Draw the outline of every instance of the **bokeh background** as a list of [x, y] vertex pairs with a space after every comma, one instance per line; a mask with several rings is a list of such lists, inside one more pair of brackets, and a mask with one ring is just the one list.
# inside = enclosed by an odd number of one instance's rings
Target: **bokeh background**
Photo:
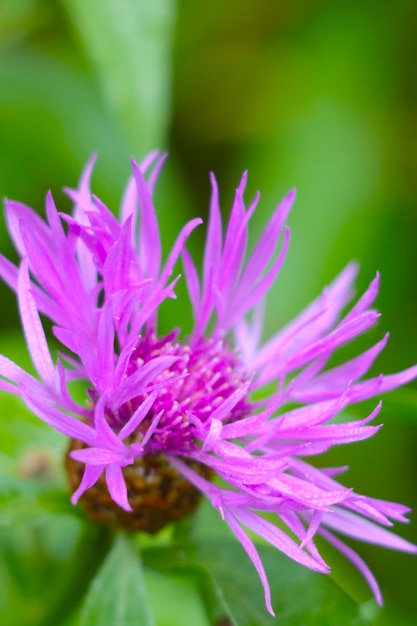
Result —
[[[252, 228], [255, 237], [282, 195], [296, 185], [297, 201], [289, 222], [293, 235], [286, 265], [269, 299], [266, 335], [305, 305], [353, 258], [359, 262], [358, 290], [364, 289], [379, 269], [382, 277], [378, 307], [383, 314], [376, 332], [353, 346], [353, 352], [381, 337], [389, 329], [391, 338], [373, 373], [396, 371], [417, 362], [417, 4], [412, 0], [393, 3], [387, 0], [239, 0], [133, 2], [128, 0], [0, 0], [0, 195], [25, 202], [42, 212], [45, 193], [50, 188], [63, 211], [71, 207], [61, 190], [64, 185], [74, 186], [87, 159], [96, 150], [99, 154], [94, 177], [94, 191], [117, 211], [132, 154], [139, 159], [152, 147], [168, 150], [170, 155], [155, 197], [166, 242], [170, 243], [181, 224], [192, 215], [206, 216], [209, 196], [208, 171], [214, 171], [219, 181], [223, 208], [226, 213], [242, 170], [249, 169], [248, 197], [260, 188], [263, 197]], [[367, 494], [405, 502], [417, 510], [417, 405], [416, 384], [386, 397], [381, 419], [386, 426], [373, 440], [331, 452], [322, 462], [352, 466], [344, 482]], [[417, 613], [417, 559], [373, 548], [360, 547], [381, 583], [386, 603], [381, 613], [369, 604], [368, 613], [372, 623], [401, 626], [414, 624]], [[14, 533], [7, 524], [1, 531], [3, 599], [19, 603], [19, 596], [36, 605], [44, 544], [18, 529]], [[25, 360], [14, 295], [1, 285], [0, 351]], [[369, 592], [353, 570], [330, 552], [336, 581], [360, 603], [369, 601]], [[42, 607], [21, 612], [4, 623], [42, 625]], [[0, 229], [1, 253], [14, 258], [2, 218]], [[12, 573], [10, 563], [31, 554], [26, 573]], [[417, 515], [411, 525], [398, 531], [417, 543]], [[61, 558], [71, 551], [57, 531], [50, 553], [62, 545]], [[191, 318], [177, 306], [168, 313], [180, 323]], [[198, 252], [203, 235], [195, 234], [193, 244]], [[26, 581], [21, 596], [16, 578]], [[15, 417], [3, 409], [4, 417], [9, 423]], [[371, 406], [356, 409], [363, 416]]]

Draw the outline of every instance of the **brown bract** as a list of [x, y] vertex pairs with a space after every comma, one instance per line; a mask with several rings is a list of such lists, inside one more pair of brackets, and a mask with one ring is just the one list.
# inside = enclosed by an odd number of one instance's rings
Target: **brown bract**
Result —
[[[131, 531], [143, 531], [153, 535], [168, 524], [193, 513], [199, 504], [202, 494], [171, 465], [163, 455], [145, 455], [123, 469], [124, 477], [127, 485], [129, 502], [133, 510], [128, 512], [119, 507], [112, 499], [108, 491], [104, 472], [94, 486], [87, 490], [79, 500], [90, 519], [114, 528], [121, 528]], [[72, 490], [75, 491], [81, 482], [85, 465], [71, 458], [69, 452], [87, 447], [81, 441], [72, 439], [65, 460], [65, 466]], [[208, 468], [193, 460], [186, 460], [187, 464], [206, 479], [210, 479], [211, 473]]]

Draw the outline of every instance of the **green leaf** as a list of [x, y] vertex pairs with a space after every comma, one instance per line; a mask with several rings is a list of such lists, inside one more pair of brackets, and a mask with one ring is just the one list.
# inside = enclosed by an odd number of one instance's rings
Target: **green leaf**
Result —
[[88, 524], [69, 516], [46, 516], [33, 516], [22, 521], [18, 520], [8, 527], [0, 527], [0, 624], [11, 626], [61, 626], [62, 620], [73, 614], [84, 597], [89, 584], [102, 563], [111, 546], [112, 537], [108, 530], [98, 525]]
[[138, 551], [125, 535], [118, 534], [115, 539], [114, 545], [91, 584], [82, 608], [79, 622], [79, 626], [131, 626], [154, 626], [154, 621], [149, 608], [143, 578], [143, 571]]
[[155, 621], [158, 626], [212, 626], [213, 622], [209, 619], [206, 608], [201, 595], [198, 577], [191, 575], [162, 573], [145, 569], [145, 581], [150, 603], [155, 617]]
[[146, 550], [143, 554], [145, 566], [161, 571], [188, 571], [190, 576], [200, 577], [206, 601], [212, 620], [219, 623], [230, 621], [233, 626], [275, 626], [279, 625], [294, 626], [316, 626], [333, 626], [337, 624], [348, 624], [352, 626], [364, 626], [368, 623], [361, 617], [359, 607], [340, 590], [329, 577], [315, 573], [291, 561], [276, 550], [268, 546], [262, 546], [258, 548], [270, 582], [275, 618], [269, 615], [266, 611], [262, 587], [256, 572], [245, 553], [237, 542], [228, 539], [212, 537], [193, 545], [183, 546], [177, 551], [164, 547]]
[[35, 11], [37, 0], [2, 0], [0, 7], [0, 46], [2, 47], [18, 39], [21, 34], [22, 30], [29, 29], [36, 22]]
[[173, 0], [154, 0], [150, 2], [139, 2], [135, 0], [88, 0], [63, 0], [81, 41], [86, 54], [95, 67], [108, 100], [118, 114], [129, 138], [131, 147], [137, 152], [163, 145], [169, 120], [171, 76], [171, 48], [175, 5]]

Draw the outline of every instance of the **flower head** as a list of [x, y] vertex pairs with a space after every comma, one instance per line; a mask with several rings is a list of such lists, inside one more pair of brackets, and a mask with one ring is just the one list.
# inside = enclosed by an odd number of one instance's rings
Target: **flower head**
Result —
[[[381, 404], [365, 419], [350, 421], [336, 419], [348, 405], [378, 396], [417, 377], [417, 365], [398, 374], [362, 379], [387, 342], [387, 336], [357, 357], [335, 367], [327, 364], [336, 350], [374, 326], [379, 314], [371, 307], [378, 291], [378, 275], [349, 311], [344, 311], [352, 299], [356, 265], [349, 265], [307, 309], [267, 341], [262, 341], [263, 302], [283, 263], [290, 235], [285, 223], [295, 196], [291, 191], [278, 206], [249, 257], [246, 253], [249, 223], [260, 196], [247, 207], [244, 201], [246, 173], [238, 186], [226, 229], [222, 225], [217, 186], [214, 176], [201, 275], [186, 248], [187, 238], [202, 220], [194, 219], [184, 226], [164, 261], [152, 197], [154, 185], [165, 158], [153, 152], [140, 166], [133, 161], [133, 173], [123, 197], [119, 219], [89, 190], [94, 158], [88, 163], [77, 190], [66, 190], [75, 205], [71, 216], [58, 213], [50, 193], [46, 199], [46, 222], [21, 202], [5, 201], [8, 229], [22, 260], [19, 268], [0, 256], [0, 276], [17, 292], [23, 329], [38, 378], [34, 377], [5, 357], [0, 357], [0, 388], [20, 396], [38, 417], [71, 439], [66, 464], [73, 491], [72, 502], [81, 501], [92, 518], [154, 533], [167, 523], [195, 510], [201, 492], [217, 508], [249, 555], [263, 583], [268, 611], [272, 612], [267, 578], [255, 545], [247, 531], [252, 531], [298, 562], [321, 573], [329, 570], [313, 542], [318, 532], [355, 563], [380, 601], [380, 593], [374, 577], [359, 556], [339, 538], [340, 534], [404, 551], [416, 552], [416, 547], [385, 529], [393, 521], [405, 521], [406, 506], [358, 495], [335, 480], [341, 469], [318, 469], [307, 461], [334, 445], [367, 439], [380, 428], [370, 424]], [[168, 298], [174, 298], [178, 277], [172, 273], [180, 256], [183, 262], [185, 280], [194, 318], [193, 330], [187, 338], [176, 330], [164, 336], [158, 332], [158, 308]], [[54, 364], [39, 315], [48, 316], [63, 350]], [[78, 379], [86, 382], [86, 402], [80, 405], [71, 397], [71, 382]], [[280, 528], [264, 515], [273, 513], [281, 520]]]

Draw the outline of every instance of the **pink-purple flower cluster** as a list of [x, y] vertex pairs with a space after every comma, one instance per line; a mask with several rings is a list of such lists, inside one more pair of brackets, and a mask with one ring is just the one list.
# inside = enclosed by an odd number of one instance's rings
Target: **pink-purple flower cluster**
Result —
[[[378, 276], [348, 312], [357, 268], [351, 264], [299, 315], [267, 341], [262, 341], [263, 301], [284, 263], [290, 235], [285, 223], [295, 196], [291, 191], [274, 212], [253, 251], [247, 256], [248, 227], [260, 195], [247, 207], [244, 201], [246, 173], [238, 186], [226, 228], [222, 226], [217, 185], [213, 176], [210, 210], [201, 275], [186, 248], [186, 240], [202, 220], [194, 219], [185, 225], [165, 259], [162, 252], [159, 227], [152, 200], [154, 186], [165, 157], [153, 152], [139, 165], [133, 162], [133, 173], [122, 199], [119, 219], [89, 190], [94, 158], [88, 163], [77, 190], [66, 190], [75, 205], [72, 216], [58, 213], [50, 193], [46, 198], [46, 222], [24, 204], [6, 200], [7, 227], [22, 261], [18, 267], [0, 256], [0, 276], [17, 293], [24, 334], [39, 380], [5, 357], [0, 356], [0, 389], [20, 395], [28, 407], [43, 421], [81, 445], [69, 454], [85, 467], [82, 479], [72, 498], [73, 504], [104, 475], [108, 491], [115, 504], [129, 512], [131, 508], [123, 470], [147, 455], [161, 455], [217, 508], [249, 555], [261, 578], [268, 610], [272, 612], [268, 582], [250, 530], [304, 566], [320, 572], [330, 571], [314, 544], [315, 533], [321, 534], [359, 567], [378, 601], [382, 601], [377, 583], [363, 560], [339, 538], [339, 534], [407, 552], [417, 552], [416, 547], [387, 530], [392, 520], [404, 522], [407, 507], [359, 495], [335, 480], [341, 469], [318, 469], [307, 461], [335, 445], [362, 440], [374, 435], [380, 427], [368, 425], [379, 412], [380, 403], [367, 418], [353, 421], [337, 419], [349, 405], [374, 397], [416, 378], [417, 366], [393, 375], [362, 379], [387, 342], [387, 336], [357, 357], [337, 366], [327, 366], [334, 352], [375, 325], [379, 313], [371, 308], [378, 291]], [[185, 280], [194, 318], [193, 330], [188, 338], [175, 331], [166, 336], [158, 335], [158, 307], [168, 298], [173, 298], [179, 276], [172, 273], [180, 256], [183, 263]], [[55, 336], [64, 347], [60, 357], [53, 362], [39, 315], [51, 319]], [[89, 402], [80, 405], [72, 398], [68, 385], [77, 378], [87, 382]], [[209, 474], [196, 471], [196, 464], [209, 468]], [[269, 513], [278, 516], [280, 525], [274, 524]]]

